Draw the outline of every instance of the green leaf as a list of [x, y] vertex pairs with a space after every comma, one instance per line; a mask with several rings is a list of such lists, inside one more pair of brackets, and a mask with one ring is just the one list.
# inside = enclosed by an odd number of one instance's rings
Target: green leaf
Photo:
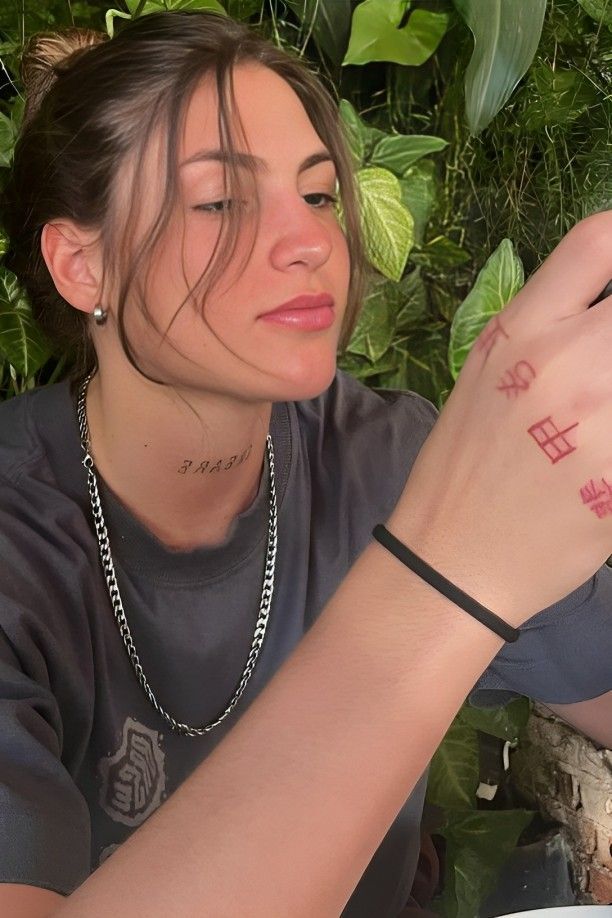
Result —
[[446, 810], [472, 808], [477, 806], [476, 792], [479, 782], [479, 756], [477, 732], [460, 718], [456, 717], [434, 755], [430, 766], [427, 791], [427, 798], [429, 802]]
[[0, 228], [0, 258], [5, 254], [8, 248], [8, 237], [4, 230]]
[[578, 1], [587, 14], [593, 18], [594, 20], [612, 28], [612, 0], [578, 0]]
[[385, 387], [407, 389], [417, 392], [435, 404], [438, 400], [438, 393], [452, 384], [447, 364], [448, 339], [446, 323], [439, 322], [425, 327], [416, 327], [413, 332], [393, 346], [397, 354], [397, 369], [381, 378], [380, 384]]
[[225, 8], [219, 0], [159, 0], [158, 6], [169, 11], [183, 10], [196, 11], [200, 11], [211, 10], [222, 14], [226, 14]]
[[464, 705], [460, 713], [463, 722], [475, 729], [510, 742], [516, 742], [521, 732], [525, 727], [529, 718], [530, 704], [527, 698], [523, 697], [512, 701], [502, 707], [477, 707], [470, 704]]
[[396, 329], [405, 331], [414, 327], [426, 317], [427, 311], [427, 294], [425, 285], [421, 276], [420, 268], [417, 268], [402, 278], [399, 284], [394, 284], [396, 294], [399, 294], [399, 306], [397, 312]]
[[466, 115], [471, 133], [477, 134], [490, 123], [507, 101], [519, 81], [531, 65], [540, 40], [547, 0], [521, 0], [517, 3], [506, 0], [454, 0], [455, 6], [474, 35], [474, 51], [465, 75]]
[[143, 5], [141, 0], [124, 0], [127, 11], [122, 11], [115, 9], [109, 9], [106, 14], [106, 26], [109, 36], [113, 38], [114, 18], [132, 19], [137, 13], [138, 17], [155, 12], [185, 10], [195, 11], [210, 10], [225, 14], [226, 12], [219, 0], [146, 0]]
[[340, 104], [340, 110], [348, 135], [349, 144], [354, 155], [362, 165], [369, 164], [373, 151], [377, 144], [384, 139], [388, 139], [391, 135], [365, 122], [347, 100], [342, 100]]
[[418, 9], [411, 13], [406, 24], [400, 29], [400, 23], [409, 5], [409, 0], [364, 0], [353, 11], [349, 46], [342, 65], [358, 65], [376, 61], [389, 61], [406, 65], [419, 65], [425, 62], [436, 50], [447, 29], [449, 21], [448, 14]]
[[11, 162], [16, 138], [16, 127], [11, 118], [0, 112], [0, 167], [9, 167]]
[[362, 307], [357, 324], [348, 346], [348, 351], [354, 354], [364, 356], [373, 364], [380, 360], [390, 346], [394, 334], [397, 309], [389, 296], [388, 283], [383, 281], [378, 283], [366, 298]]
[[340, 64], [348, 44], [351, 18], [351, 0], [285, 0], [290, 9], [298, 16], [304, 30], [311, 33], [318, 47], [334, 64]]
[[338, 366], [343, 370], [349, 373], [357, 379], [366, 380], [385, 372], [394, 370], [396, 365], [396, 356], [390, 353], [374, 365], [366, 358], [362, 356], [346, 352], [338, 357]]
[[427, 159], [419, 162], [406, 171], [400, 182], [402, 193], [402, 201], [412, 215], [414, 222], [414, 230], [415, 244], [422, 245], [427, 227], [433, 208], [436, 196], [435, 166], [432, 160]]
[[445, 918], [472, 918], [480, 913], [480, 906], [485, 897], [494, 889], [501, 868], [514, 848], [520, 835], [532, 820], [534, 813], [523, 810], [469, 810], [448, 812], [446, 825], [439, 832], [447, 839], [446, 856], [446, 868], [442, 898], [435, 903]]
[[426, 243], [419, 251], [415, 251], [413, 256], [415, 263], [439, 270], [445, 270], [466, 263], [472, 256], [461, 247], [451, 240], [444, 236], [438, 236]]
[[406, 172], [416, 161], [429, 154], [443, 149], [449, 144], [446, 140], [434, 136], [424, 135], [408, 135], [399, 134], [387, 136], [378, 141], [374, 147], [369, 161], [369, 165], [377, 165], [390, 170], [399, 176], [403, 176]]
[[360, 208], [365, 240], [367, 256], [373, 266], [385, 276], [398, 281], [401, 277], [413, 243], [413, 220], [411, 214], [403, 204], [399, 180], [389, 171], [376, 167], [360, 169], [356, 175], [360, 199]]
[[524, 283], [523, 265], [515, 253], [512, 243], [509, 239], [504, 239], [488, 260], [480, 272], [472, 289], [455, 313], [451, 326], [448, 357], [451, 374], [456, 379], [475, 340], [492, 316], [500, 311], [515, 295]]
[[358, 165], [363, 164], [364, 154], [364, 138], [363, 123], [353, 106], [347, 100], [342, 99], [339, 105], [339, 109], [344, 128], [344, 132], [351, 152]]
[[46, 361], [50, 355], [50, 350], [32, 316], [29, 303], [15, 275], [7, 269], [0, 267], [0, 354], [4, 356], [17, 372], [26, 378], [32, 376]]
[[259, 12], [261, 8], [261, 0], [227, 0], [226, 5], [227, 14], [233, 19], [243, 20], [248, 18], [256, 12]]
[[129, 12], [121, 11], [114, 8], [109, 8], [106, 13], [105, 17], [105, 21], [107, 33], [111, 39], [114, 37], [114, 22], [115, 18], [131, 19], [133, 15]]
[[531, 83], [532, 99], [523, 112], [523, 122], [525, 130], [530, 131], [540, 130], [553, 125], [566, 125], [577, 119], [590, 107], [598, 104], [598, 94], [590, 79], [577, 70], [554, 69], [543, 62], [533, 69]]

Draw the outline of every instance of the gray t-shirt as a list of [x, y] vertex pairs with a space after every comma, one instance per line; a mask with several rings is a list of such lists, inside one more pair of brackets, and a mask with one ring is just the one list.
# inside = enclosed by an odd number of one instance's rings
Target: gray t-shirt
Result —
[[[314, 401], [274, 405], [270, 430], [274, 441], [279, 514], [279, 544], [273, 605], [266, 638], [256, 669], [236, 710], [213, 732], [194, 739], [173, 733], [150, 704], [136, 679], [113, 617], [93, 529], [75, 409], [75, 394], [67, 381], [18, 396], [0, 406], [0, 882], [21, 882], [69, 894], [183, 782], [234, 724], [316, 618], [370, 538], [372, 525], [389, 517], [418, 452], [436, 418], [436, 409], [416, 393], [376, 393], [340, 372], [331, 387]], [[162, 706], [180, 721], [195, 725], [207, 723], [223, 711], [234, 691], [248, 655], [260, 599], [267, 533], [268, 477], [265, 472], [254, 504], [236, 519], [223, 545], [184, 552], [170, 551], [138, 521], [101, 481], [101, 497], [126, 616], [144, 671]], [[527, 692], [545, 701], [571, 701], [595, 696], [612, 688], [608, 665], [612, 636], [608, 612], [612, 591], [610, 571], [605, 567], [587, 584], [527, 624], [519, 643], [505, 648], [478, 686], [485, 690]], [[351, 918], [395, 918], [408, 897], [416, 864], [424, 783], [422, 779], [377, 852], [343, 913]]]

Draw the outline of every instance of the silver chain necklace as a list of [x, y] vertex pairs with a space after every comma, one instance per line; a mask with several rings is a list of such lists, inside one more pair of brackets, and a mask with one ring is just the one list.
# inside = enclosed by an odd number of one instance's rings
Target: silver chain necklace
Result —
[[85, 456], [82, 462], [88, 473], [88, 486], [100, 557], [116, 622], [131, 663], [138, 680], [151, 704], [175, 732], [192, 737], [205, 735], [223, 722], [236, 706], [254, 670], [264, 639], [270, 613], [273, 592], [277, 546], [277, 514], [273, 447], [271, 435], [266, 440], [270, 483], [269, 515], [267, 551], [260, 606], [251, 646], [245, 666], [236, 689], [225, 709], [216, 719], [202, 726], [194, 727], [178, 721], [161, 706], [151, 688], [142, 668], [126, 618], [117, 583], [107, 530], [100, 500], [93, 458], [90, 452], [90, 438], [86, 410], [86, 391], [93, 374], [89, 374], [80, 386], [77, 407], [81, 443]]

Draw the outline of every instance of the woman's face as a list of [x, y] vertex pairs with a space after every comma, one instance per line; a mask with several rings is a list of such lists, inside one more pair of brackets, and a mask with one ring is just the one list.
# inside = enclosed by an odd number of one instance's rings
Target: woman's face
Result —
[[[126, 328], [141, 368], [170, 383], [189, 389], [218, 392], [249, 400], [291, 400], [312, 397], [325, 389], [333, 378], [338, 340], [347, 301], [349, 278], [348, 246], [329, 197], [336, 195], [336, 172], [332, 161], [306, 162], [313, 155], [327, 152], [293, 89], [273, 71], [256, 64], [246, 64], [234, 69], [235, 97], [246, 139], [233, 132], [236, 149], [258, 159], [255, 181], [259, 198], [259, 221], [256, 217], [252, 174], [242, 166], [241, 173], [245, 183], [236, 251], [223, 275], [208, 292], [202, 320], [200, 295], [187, 301], [172, 324], [166, 340], [145, 321], [138, 309], [125, 308]], [[219, 233], [224, 196], [222, 162], [205, 155], [220, 149], [216, 95], [207, 80], [198, 87], [189, 105], [179, 149], [180, 198], [161, 244], [156, 249], [148, 273], [145, 291], [147, 306], [158, 329], [165, 332], [174, 314], [206, 267]], [[261, 317], [292, 299], [303, 294], [327, 294], [333, 301], [333, 309], [290, 315], [285, 323]], [[152, 159], [142, 163], [144, 188], [155, 188], [158, 174]]]

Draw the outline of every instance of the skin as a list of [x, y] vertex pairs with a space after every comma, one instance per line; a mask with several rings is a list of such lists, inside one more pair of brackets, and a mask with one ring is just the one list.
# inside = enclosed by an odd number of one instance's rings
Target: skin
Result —
[[516, 397], [520, 391], [524, 391], [528, 389], [531, 381], [536, 378], [536, 371], [529, 362], [525, 360], [521, 360], [511, 369], [506, 370], [501, 381], [496, 388], [500, 391], [505, 391], [507, 398]]
[[[69, 899], [8, 884], [0, 893], [4, 910], [16, 916], [138, 914], [241, 914], [338, 915], [368, 861], [429, 758], [465, 694], [501, 644], [493, 636], [372, 543], [363, 553], [296, 651], [223, 742], [162, 807]], [[172, 330], [180, 350], [165, 350], [148, 331], [137, 339], [149, 367], [163, 367], [174, 386], [163, 396], [130, 370], [119, 356], [111, 325], [94, 331], [102, 369], [89, 405], [95, 458], [105, 478], [128, 504], [159, 513], [170, 541], [200, 534], [210, 516], [223, 529], [221, 505], [237, 509], [256, 487], [270, 405], [277, 398], [302, 398], [324, 388], [331, 378], [339, 323], [319, 338], [257, 325], [257, 313], [309, 288], [345, 292], [349, 262], [332, 243], [341, 237], [333, 216], [301, 208], [305, 189], [298, 187], [296, 150], [306, 138], [298, 107], [283, 109], [283, 118], [295, 115], [289, 145], [277, 110], [250, 73], [245, 122], [264, 97], [252, 146], [280, 169], [261, 183], [262, 223], [247, 282], [211, 301], [209, 319], [226, 347], [185, 315]], [[421, 452], [388, 528], [446, 575], [516, 626], [581, 583], [608, 557], [610, 534], [587, 513], [579, 519], [567, 497], [578, 479], [610, 474], [607, 448], [597, 433], [606, 428], [603, 408], [607, 355], [604, 324], [582, 314], [608, 277], [612, 226], [595, 220], [568, 239], [506, 312], [511, 333], [527, 339], [529, 359], [543, 358], [539, 388], [525, 395], [538, 418], [568, 402], [580, 402], [586, 447], [555, 468], [524, 448], [527, 414], [500, 417], [493, 379], [520, 355], [504, 352], [503, 364], [488, 350], [490, 376], [469, 360], [435, 428]], [[44, 232], [43, 250], [59, 290], [75, 307], [90, 312], [98, 301], [101, 274], [93, 237], [64, 220]], [[259, 463], [243, 463], [242, 491], [228, 473], [219, 504], [196, 475], [183, 481], [176, 474], [177, 453], [226, 456], [251, 441]], [[171, 233], [165, 272], [159, 264], [151, 309], [163, 320], [170, 297], [184, 293], [173, 267]], [[185, 264], [211, 237], [186, 218]], [[508, 495], [500, 494], [500, 515], [490, 513], [490, 496], [505, 475]], [[196, 429], [173, 396], [178, 390], [201, 417]], [[580, 279], [567, 269], [587, 252], [594, 253]], [[526, 466], [518, 481], [506, 470]], [[192, 488], [187, 502], [180, 487], [189, 481]], [[568, 526], [577, 532], [570, 546], [566, 533]], [[582, 355], [582, 340], [596, 342]], [[202, 449], [204, 424], [210, 442]], [[586, 380], [578, 392], [572, 380]], [[539, 516], [531, 513], [538, 496]]]
[[[170, 328], [168, 340], [162, 343], [160, 331], [147, 325], [138, 310], [126, 308], [127, 330], [145, 370], [169, 383], [166, 389], [141, 377], [124, 358], [115, 329], [112, 300], [103, 304], [112, 313], [106, 325], [92, 329], [101, 370], [90, 383], [87, 405], [93, 456], [100, 474], [125, 505], [168, 546], [181, 550], [223, 541], [234, 518], [252, 503], [259, 485], [272, 402], [310, 398], [325, 390], [333, 379], [339, 335], [346, 306], [349, 278], [348, 248], [336, 214], [325, 196], [335, 194], [336, 172], [332, 162], [321, 162], [299, 174], [299, 166], [306, 157], [325, 149], [296, 94], [279, 76], [264, 67], [248, 64], [234, 70], [235, 99], [244, 127], [244, 138], [236, 137], [236, 147], [265, 161], [256, 178], [261, 220], [256, 228], [251, 198], [247, 200], [236, 253], [227, 273], [208, 295], [204, 322], [198, 308], [188, 301]], [[196, 160], [181, 167], [181, 194], [165, 236], [158, 247], [147, 280], [147, 303], [155, 326], [163, 332], [211, 256], [221, 219], [211, 205], [223, 198], [223, 166], [217, 162]], [[101, 294], [102, 263], [95, 233], [64, 219], [44, 228], [42, 251], [60, 294], [77, 309], [92, 312]], [[325, 331], [305, 332], [262, 321], [259, 316], [301, 293], [330, 293], [335, 302], [335, 323]], [[190, 159], [200, 151], [219, 148], [216, 95], [205, 79], [190, 100], [180, 146], [179, 163]], [[249, 458], [226, 474], [178, 474], [188, 459], [197, 467], [204, 461], [241, 455], [251, 446]], [[141, 165], [145, 187], [160, 193], [155, 147]], [[159, 199], [153, 193], [139, 214], [141, 232], [155, 213]], [[244, 265], [252, 239], [256, 242], [250, 260]]]

